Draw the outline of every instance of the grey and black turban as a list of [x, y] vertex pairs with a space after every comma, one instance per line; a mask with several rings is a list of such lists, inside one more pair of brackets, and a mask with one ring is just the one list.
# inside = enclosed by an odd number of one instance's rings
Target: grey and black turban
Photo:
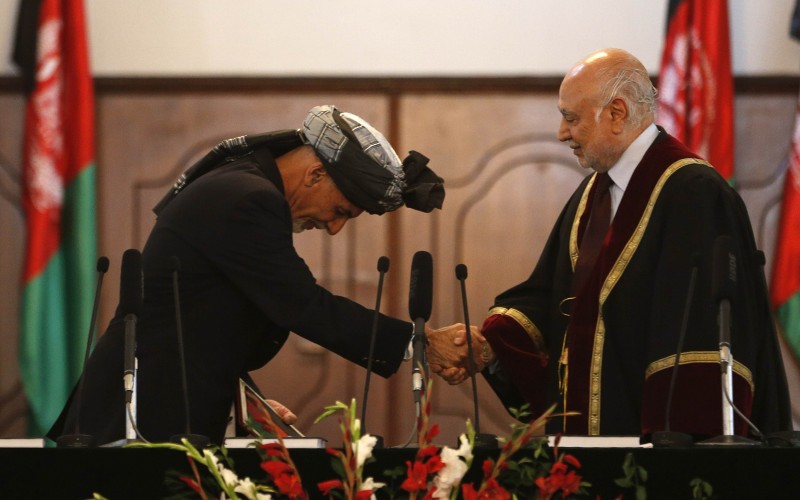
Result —
[[426, 212], [441, 208], [444, 198], [443, 180], [427, 166], [428, 158], [415, 151], [411, 151], [408, 157], [401, 162], [395, 151], [382, 134], [361, 118], [349, 113], [341, 113], [333, 105], [312, 107], [303, 124], [302, 135], [307, 144], [311, 145], [337, 186], [349, 201], [371, 214], [381, 214], [395, 210], [404, 205], [410, 208]]
[[371, 214], [382, 214], [404, 206], [428, 213], [435, 208], [441, 208], [445, 194], [442, 180], [427, 165], [429, 159], [414, 150], [401, 162], [394, 150], [382, 134], [358, 116], [340, 112], [332, 105], [312, 107], [300, 130], [287, 130], [255, 135], [242, 136], [224, 140], [180, 176], [170, 190], [152, 210], [157, 214], [187, 185], [200, 176], [243, 155], [266, 147], [274, 158], [304, 144], [310, 145], [324, 164], [333, 181], [349, 201]]

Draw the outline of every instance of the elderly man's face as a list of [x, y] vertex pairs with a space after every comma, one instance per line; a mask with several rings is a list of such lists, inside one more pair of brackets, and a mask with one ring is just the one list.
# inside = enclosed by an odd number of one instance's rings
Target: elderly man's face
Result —
[[302, 204], [293, 211], [293, 230], [297, 233], [311, 229], [326, 229], [329, 234], [334, 235], [338, 233], [349, 219], [358, 217], [364, 210], [357, 207], [346, 198], [328, 175], [324, 175], [311, 186], [307, 187], [303, 194]]
[[611, 129], [611, 114], [608, 106], [601, 106], [597, 89], [591, 77], [584, 73], [574, 72], [566, 76], [560, 87], [558, 107], [562, 115], [562, 119], [558, 132], [558, 139], [568, 144], [577, 158], [580, 165], [585, 168], [590, 168], [598, 172], [607, 172], [621, 156], [622, 152], [618, 145], [618, 141]]

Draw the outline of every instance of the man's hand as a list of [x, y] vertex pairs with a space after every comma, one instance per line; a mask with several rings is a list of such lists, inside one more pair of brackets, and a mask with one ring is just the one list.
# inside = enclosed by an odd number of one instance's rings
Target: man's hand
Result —
[[[427, 355], [429, 365], [432, 371], [438, 374], [452, 385], [460, 384], [468, 378], [471, 372], [466, 343], [466, 326], [460, 322], [450, 326], [426, 332], [428, 340]], [[473, 342], [473, 357], [476, 371], [482, 371], [486, 364], [481, 354], [485, 350], [483, 346], [488, 345], [477, 327], [471, 325], [471, 334]]]
[[284, 405], [274, 400], [268, 399], [267, 398], [266, 403], [276, 412], [283, 422], [289, 425], [296, 423], [298, 419], [296, 415]]

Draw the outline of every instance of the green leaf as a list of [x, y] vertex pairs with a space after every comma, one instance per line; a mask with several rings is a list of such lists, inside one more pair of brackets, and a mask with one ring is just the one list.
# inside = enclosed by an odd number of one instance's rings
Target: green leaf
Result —
[[626, 478], [620, 478], [615, 480], [615, 484], [623, 488], [629, 488], [633, 486], [634, 485], [632, 481], [630, 479]]

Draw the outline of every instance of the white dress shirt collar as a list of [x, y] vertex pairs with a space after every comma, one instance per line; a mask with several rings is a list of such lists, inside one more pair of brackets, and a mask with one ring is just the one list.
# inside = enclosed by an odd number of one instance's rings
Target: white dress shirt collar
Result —
[[612, 208], [612, 219], [615, 214], [631, 178], [637, 166], [641, 161], [646, 152], [655, 140], [659, 133], [659, 131], [655, 124], [651, 123], [630, 145], [625, 151], [617, 162], [609, 169], [608, 173], [613, 183], [610, 189]]

